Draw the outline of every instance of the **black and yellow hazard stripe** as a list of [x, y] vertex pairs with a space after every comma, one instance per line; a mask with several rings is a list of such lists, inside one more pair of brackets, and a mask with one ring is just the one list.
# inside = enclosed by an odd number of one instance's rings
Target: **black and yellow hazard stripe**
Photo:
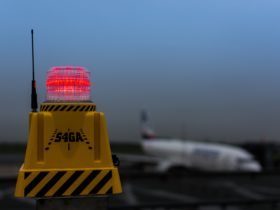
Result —
[[40, 111], [49, 112], [63, 112], [61, 111], [70, 112], [82, 112], [82, 111], [86, 112], [91, 111], [95, 111], [95, 104], [60, 104], [42, 104], [40, 107]]
[[24, 197], [52, 197], [75, 196], [94, 195], [98, 195], [113, 194], [113, 189], [112, 170], [79, 170], [77, 171], [46, 171], [24, 172]]

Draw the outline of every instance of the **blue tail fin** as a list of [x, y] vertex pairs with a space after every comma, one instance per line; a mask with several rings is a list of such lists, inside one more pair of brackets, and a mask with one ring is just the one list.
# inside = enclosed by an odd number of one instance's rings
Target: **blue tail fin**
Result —
[[148, 116], [146, 111], [144, 110], [142, 110], [140, 114], [141, 126], [141, 137], [144, 139], [152, 139], [156, 138], [156, 136], [154, 130], [149, 127], [148, 124]]

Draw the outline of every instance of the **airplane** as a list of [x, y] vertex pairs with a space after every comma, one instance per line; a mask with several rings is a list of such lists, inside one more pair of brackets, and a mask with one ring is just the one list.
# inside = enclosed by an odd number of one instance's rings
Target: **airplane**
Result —
[[206, 171], [225, 171], [232, 172], [236, 171], [253, 172], [260, 172], [262, 168], [258, 161], [255, 160], [252, 154], [245, 150], [239, 147], [227, 144], [206, 142], [200, 142], [192, 140], [157, 138], [156, 134], [152, 128], [148, 126], [148, 120], [146, 112], [142, 110], [141, 117], [141, 135], [142, 137], [141, 146], [146, 156], [132, 156], [128, 157], [130, 161], [141, 161], [146, 163], [153, 162], [155, 163], [155, 171], [161, 172], [165, 172], [173, 168], [182, 168]]

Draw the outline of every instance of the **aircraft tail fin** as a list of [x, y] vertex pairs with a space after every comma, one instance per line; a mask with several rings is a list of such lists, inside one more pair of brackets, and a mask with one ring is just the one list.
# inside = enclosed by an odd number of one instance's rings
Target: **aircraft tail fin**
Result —
[[141, 135], [142, 139], [152, 139], [156, 138], [156, 135], [154, 131], [148, 124], [148, 116], [146, 111], [142, 109], [140, 118], [141, 122]]

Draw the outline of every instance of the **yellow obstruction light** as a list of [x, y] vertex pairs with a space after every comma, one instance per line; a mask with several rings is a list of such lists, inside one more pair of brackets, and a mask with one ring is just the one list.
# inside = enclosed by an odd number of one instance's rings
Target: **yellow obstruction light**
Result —
[[[20, 169], [17, 181], [15, 196], [20, 197], [53, 197], [84, 196], [117, 194], [122, 192], [118, 169], [113, 163], [108, 136], [106, 123], [104, 113], [95, 111], [96, 105], [88, 100], [81, 102], [73, 101], [61, 102], [55, 95], [55, 90], [51, 89], [52, 91], [51, 96], [55, 98], [55, 101], [49, 101], [42, 103], [39, 112], [31, 112], [29, 115], [29, 134], [24, 163]], [[59, 93], [68, 99], [72, 97], [69, 96], [69, 88], [65, 88], [65, 94], [60, 91]], [[74, 97], [80, 99], [77, 93], [71, 93]], [[83, 98], [87, 98], [83, 91]], [[79, 92], [81, 88], [77, 88]]]

